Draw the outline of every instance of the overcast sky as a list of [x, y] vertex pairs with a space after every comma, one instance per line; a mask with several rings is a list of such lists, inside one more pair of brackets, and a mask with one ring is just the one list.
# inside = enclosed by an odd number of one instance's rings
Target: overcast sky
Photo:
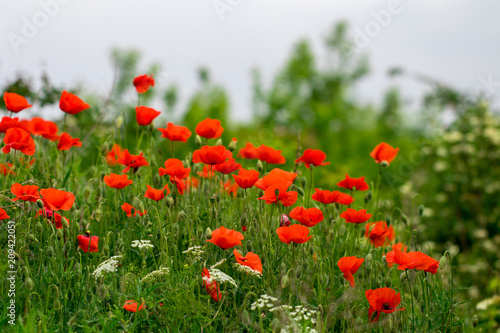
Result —
[[[394, 0], [143, 0], [82, 0], [0, 0], [0, 86], [13, 79], [18, 72], [37, 76], [44, 68], [57, 85], [70, 86], [81, 83], [93, 91], [107, 92], [111, 86], [112, 76], [109, 53], [112, 47], [137, 48], [143, 53], [142, 71], [146, 71], [146, 65], [155, 60], [163, 65], [164, 72], [157, 80], [157, 88], [163, 88], [173, 82], [178, 83], [183, 101], [197, 89], [196, 69], [203, 64], [210, 69], [214, 80], [221, 84], [230, 92], [232, 119], [244, 120], [251, 115], [251, 68], [261, 68], [264, 79], [268, 82], [282, 65], [297, 40], [307, 38], [313, 41], [317, 51], [321, 50], [323, 37], [328, 33], [335, 22], [345, 19], [350, 23], [351, 32], [369, 30], [372, 37], [367, 36], [369, 44], [360, 48], [370, 56], [372, 72], [356, 89], [356, 95], [365, 102], [380, 103], [384, 91], [392, 84], [398, 83], [409, 101], [416, 102], [424, 86], [406, 77], [394, 82], [385, 75], [389, 67], [400, 66], [414, 72], [425, 73], [460, 88], [481, 91], [498, 100], [500, 93], [500, 19], [500, 0], [420, 0], [416, 1]], [[383, 24], [377, 23], [374, 14], [382, 11], [391, 15], [382, 15]]]

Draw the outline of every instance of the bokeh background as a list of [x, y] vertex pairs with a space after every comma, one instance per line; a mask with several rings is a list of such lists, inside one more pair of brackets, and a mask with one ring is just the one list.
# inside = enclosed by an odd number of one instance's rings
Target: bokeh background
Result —
[[[26, 118], [37, 116], [60, 121], [57, 101], [63, 89], [77, 93], [92, 105], [91, 111], [79, 114], [71, 126], [82, 131], [79, 137], [89, 144], [99, 142], [98, 133], [114, 125], [115, 118], [133, 119], [137, 96], [130, 82], [139, 74], [154, 74], [156, 85], [141, 102], [164, 112], [154, 123], [157, 127], [169, 121], [193, 127], [205, 117], [220, 118], [225, 128], [224, 143], [236, 136], [241, 147], [247, 142], [282, 148], [288, 162], [285, 168], [292, 168], [297, 145], [325, 150], [332, 166], [315, 185], [332, 190], [345, 173], [375, 181], [377, 169], [366, 163], [366, 158], [375, 145], [383, 141], [401, 149], [398, 157], [384, 173], [385, 200], [389, 207], [403, 207], [404, 215], [424, 214], [414, 233], [430, 252], [449, 251], [454, 258], [456, 279], [461, 299], [470, 312], [477, 313], [485, 328], [499, 327], [500, 250], [500, 124], [498, 111], [500, 91], [500, 25], [498, 18], [500, 3], [494, 0], [473, 1], [445, 0], [398, 1], [394, 0], [313, 1], [277, 0], [105, 1], [40, 0], [3, 2], [0, 11], [0, 88], [27, 96], [35, 106], [20, 116]], [[131, 127], [129, 140], [135, 141], [135, 132]], [[399, 213], [387, 219], [402, 219]], [[195, 147], [194, 138], [186, 150]]]

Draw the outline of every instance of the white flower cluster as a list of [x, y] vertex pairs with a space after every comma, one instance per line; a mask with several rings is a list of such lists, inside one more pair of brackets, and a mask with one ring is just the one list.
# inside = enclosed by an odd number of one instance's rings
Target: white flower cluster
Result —
[[302, 306], [303, 305], [297, 305], [299, 306], [295, 306], [294, 310], [290, 312], [290, 315], [294, 321], [298, 323], [302, 321], [311, 321], [311, 323], [316, 323], [316, 318], [313, 316], [316, 312], [316, 310], [312, 310]]
[[270, 296], [266, 294], [262, 294], [254, 303], [251, 304], [251, 310], [256, 310], [257, 308], [261, 309], [268, 308], [274, 308], [274, 303], [278, 301], [278, 299], [274, 297]]
[[229, 283], [237, 287], [237, 285], [234, 279], [228, 275], [218, 269], [211, 268], [209, 271], [211, 279], [212, 279], [218, 282], [219, 283]]
[[202, 246], [192, 246], [194, 247], [190, 247], [186, 250], [181, 253], [183, 253], [191, 256], [193, 262], [198, 261], [200, 261], [204, 252], [205, 251], [201, 250]]
[[233, 265], [238, 271], [246, 273], [250, 275], [256, 276], [259, 278], [261, 278], [262, 273], [251, 268], [247, 266], [237, 263], [236, 263]]
[[225, 258], [221, 260], [215, 264], [211, 266], [211, 270], [219, 266], [227, 260]]
[[123, 257], [121, 255], [117, 255], [110, 258], [99, 264], [95, 270], [92, 274], [95, 278], [96, 280], [100, 277], [101, 277], [106, 273], [111, 273], [115, 272], [118, 266], [119, 261], [118, 259]]
[[153, 282], [157, 280], [161, 277], [170, 274], [170, 268], [160, 266], [160, 269], [152, 272], [147, 275], [142, 279], [141, 280], [142, 284], [144, 282]]
[[148, 248], [154, 248], [154, 246], [152, 245], [150, 240], [135, 240], [131, 242], [131, 247], [138, 247], [139, 249]]

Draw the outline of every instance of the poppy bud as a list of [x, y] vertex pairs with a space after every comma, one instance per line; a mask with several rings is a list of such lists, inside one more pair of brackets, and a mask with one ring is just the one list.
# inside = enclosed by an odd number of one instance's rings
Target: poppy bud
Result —
[[404, 272], [403, 271], [400, 275], [400, 280], [403, 282], [406, 278], [406, 273]]
[[55, 255], [53, 247], [49, 246], [46, 248], [46, 252], [47, 256], [51, 257]]
[[361, 326], [363, 323], [363, 318], [362, 320], [361, 316], [358, 316], [356, 319], [355, 323], [357, 324], [355, 325]]
[[300, 182], [302, 188], [306, 188], [307, 186], [307, 184], [308, 182], [306, 177], [301, 177]]
[[167, 197], [166, 198], [166, 202], [167, 206], [173, 206], [175, 202], [173, 198], [169, 196]]
[[474, 314], [472, 318], [472, 323], [473, 327], [476, 327], [478, 324], [478, 318], [477, 314]]
[[59, 300], [55, 300], [54, 303], [53, 307], [54, 307], [55, 310], [59, 310], [61, 308], [61, 304]]
[[85, 201], [87, 201], [91, 193], [91, 188], [89, 186], [85, 186], [85, 188], [83, 190], [83, 194]]
[[62, 225], [64, 229], [68, 229], [69, 227], [69, 225], [68, 220], [64, 219], [62, 219]]
[[117, 128], [120, 128], [122, 125], [124, 121], [123, 117], [121, 116], [120, 116], [116, 118], [116, 120], [115, 124]]
[[31, 304], [31, 303], [29, 299], [30, 298], [26, 299], [25, 308], [24, 312], [26, 313], [24, 314], [28, 314], [30, 312]]
[[392, 284], [392, 280], [389, 278], [388, 277], [385, 281], [385, 287], [390, 288], [391, 288]]
[[286, 274], [287, 270], [286, 269], [286, 265], [284, 261], [282, 261], [280, 265], [280, 270], [281, 274], [284, 274], [282, 275]]
[[242, 311], [241, 316], [242, 323], [247, 326], [251, 324], [251, 321], [250, 316], [247, 310], [246, 309]]
[[102, 299], [104, 299], [106, 295], [107, 291], [107, 289], [105, 285], [103, 284], [101, 285], [100, 285], [98, 293], [99, 293], [99, 297]]
[[71, 248], [71, 243], [69, 241], [66, 241], [65, 245], [64, 243], [64, 249], [65, 251], [69, 251]]
[[103, 247], [103, 251], [106, 257], [110, 257], [109, 256], [110, 249], [108, 245], [107, 244]]
[[366, 205], [372, 198], [372, 192], [370, 191], [369, 190], [367, 194], [364, 198], [364, 201]]
[[203, 144], [201, 137], [198, 135], [196, 135], [195, 138], [195, 144], [199, 147], [201, 147]]
[[236, 150], [237, 148], [237, 140], [233, 139], [234, 140], [231, 140], [228, 146], [228, 150], [230, 150], [232, 152]]
[[422, 216], [423, 216], [424, 211], [424, 207], [423, 205], [419, 205], [418, 207], [419, 215]]
[[296, 273], [295, 271], [296, 275], [294, 275], [298, 278], [300, 278], [302, 271], [302, 266], [300, 265], [298, 265], [296, 269]]
[[40, 199], [39, 198], [36, 202], [37, 206], [39, 207], [37, 208], [43, 209], [44, 205], [43, 206], [43, 201]]
[[40, 221], [38, 221], [35, 226], [35, 231], [36, 229], [37, 233], [42, 233], [43, 231], [43, 227]]
[[18, 265], [16, 271], [18, 275], [21, 275], [22, 273], [22, 268], [19, 266]]
[[143, 212], [145, 209], [144, 205], [142, 201], [139, 201], [138, 205], [137, 206], [139, 211]]
[[180, 229], [178, 224], [176, 223], [175, 222], [172, 226], [172, 230], [174, 237], [178, 237], [179, 235], [179, 233]]
[[28, 290], [31, 291], [33, 290], [34, 284], [31, 278], [29, 277], [28, 276], [25, 280], [25, 285]]
[[439, 261], [439, 268], [444, 269], [446, 266], [447, 260], [446, 256], [442, 256], [440, 260]]
[[76, 315], [72, 317], [71, 317], [69, 321], [68, 322], [68, 326], [70, 327], [74, 326], [77, 321], [77, 315]]
[[109, 151], [109, 146], [108, 142], [104, 142], [101, 147], [101, 155], [104, 155], [108, 153]]
[[212, 204], [216, 202], [216, 196], [214, 195], [215, 196], [211, 196], [209, 199]]
[[29, 270], [27, 266], [23, 266], [22, 269], [22, 273], [23, 273], [25, 277], [29, 277], [30, 273], [29, 275]]
[[298, 194], [302, 195], [300, 196], [305, 196], [305, 192], [304, 191], [301, 187], [297, 187], [297, 190]]
[[382, 161], [380, 165], [382, 166], [380, 167], [384, 167], [384, 168], [389, 166], [389, 162], [385, 161]]
[[191, 166], [190, 160], [191, 159], [187, 158], [183, 161], [183, 164], [184, 168], [190, 168]]
[[256, 165], [257, 170], [259, 173], [263, 171], [264, 167], [263, 166], [262, 161], [258, 160], [257, 163], [257, 167]]
[[401, 217], [401, 221], [406, 224], [407, 224], [408, 220], [407, 216], [404, 214], [402, 214]]
[[220, 138], [216, 141], [215, 146], [223, 145], [222, 144], [222, 139]]
[[391, 223], [391, 216], [386, 216], [386, 222], [389, 226]]
[[289, 284], [289, 277], [290, 276], [286, 275], [281, 279], [281, 285], [282, 289], [285, 289]]
[[28, 240], [29, 240], [33, 242], [37, 241], [35, 236], [33, 234], [29, 233], [27, 235]]

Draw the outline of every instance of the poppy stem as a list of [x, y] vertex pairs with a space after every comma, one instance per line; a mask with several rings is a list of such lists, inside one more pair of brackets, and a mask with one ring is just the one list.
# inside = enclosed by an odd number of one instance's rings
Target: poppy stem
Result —
[[412, 314], [413, 320], [412, 319], [413, 325], [412, 331], [415, 331], [415, 317], [414, 312], [413, 297], [413, 293], [411, 283], [408, 274], [408, 269], [405, 269], [405, 272], [408, 283], [410, 289], [411, 301]]
[[308, 193], [306, 204], [307, 207], [309, 204], [309, 200], [311, 196], [311, 192], [313, 183], [313, 167], [314, 166], [310, 165], [310, 181]]

